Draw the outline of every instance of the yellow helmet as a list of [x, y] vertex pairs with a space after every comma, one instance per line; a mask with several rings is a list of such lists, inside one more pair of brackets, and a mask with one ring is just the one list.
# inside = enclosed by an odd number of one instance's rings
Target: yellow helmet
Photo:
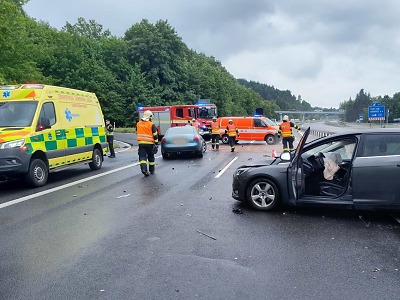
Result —
[[147, 121], [151, 120], [153, 117], [153, 115], [151, 111], [150, 110], [146, 110], [143, 114], [142, 120]]
[[217, 118], [214, 116], [212, 119], [214, 122], [217, 121]]
[[196, 119], [194, 118], [193, 117], [192, 122], [196, 122]]
[[229, 123], [233, 123], [233, 120], [231, 119], [228, 120]]
[[284, 115], [283, 120], [285, 121], [289, 121], [289, 119], [288, 115]]

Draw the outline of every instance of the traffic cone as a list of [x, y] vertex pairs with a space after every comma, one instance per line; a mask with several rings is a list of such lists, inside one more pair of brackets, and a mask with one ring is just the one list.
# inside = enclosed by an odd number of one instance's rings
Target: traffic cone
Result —
[[272, 158], [276, 158], [276, 151], [274, 150], [272, 150]]

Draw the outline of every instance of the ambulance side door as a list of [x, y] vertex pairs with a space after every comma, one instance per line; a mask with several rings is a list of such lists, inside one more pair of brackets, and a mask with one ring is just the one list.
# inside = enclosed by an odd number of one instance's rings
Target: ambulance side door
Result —
[[65, 132], [62, 127], [62, 123], [61, 118], [57, 112], [54, 102], [43, 102], [39, 115], [37, 127], [43, 135], [43, 141], [50, 168], [51, 169], [65, 164]]
[[251, 118], [238, 118], [233, 120], [237, 122], [236, 124], [235, 124], [239, 131], [240, 137], [239, 135], [238, 140], [251, 140], [252, 138], [252, 122]]
[[268, 126], [259, 118], [254, 118], [253, 121], [253, 126], [252, 136], [252, 140], [260, 141], [264, 140], [264, 138], [268, 130]]

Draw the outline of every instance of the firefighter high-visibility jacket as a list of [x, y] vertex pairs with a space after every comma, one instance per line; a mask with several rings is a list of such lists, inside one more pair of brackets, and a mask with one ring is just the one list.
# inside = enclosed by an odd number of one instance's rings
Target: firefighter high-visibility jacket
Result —
[[198, 132], [199, 130], [199, 125], [197, 121], [194, 122], [193, 123], [192, 121], [191, 126], [195, 127]]
[[289, 137], [293, 136], [292, 129], [293, 128], [300, 130], [300, 129], [301, 128], [292, 122], [288, 121], [284, 121], [280, 124], [278, 132], [278, 136], [282, 136], [283, 138], [288, 137]]
[[217, 121], [213, 122], [215, 121], [211, 122], [211, 130], [212, 128], [211, 134], [219, 134], [220, 127], [219, 126], [219, 122]]
[[231, 124], [228, 124], [226, 128], [225, 133], [226, 133], [231, 137], [235, 136], [235, 137], [239, 135], [238, 129], [237, 129], [235, 125]]
[[158, 144], [158, 132], [156, 126], [150, 121], [146, 121], [140, 120], [136, 125], [137, 140], [139, 144]]

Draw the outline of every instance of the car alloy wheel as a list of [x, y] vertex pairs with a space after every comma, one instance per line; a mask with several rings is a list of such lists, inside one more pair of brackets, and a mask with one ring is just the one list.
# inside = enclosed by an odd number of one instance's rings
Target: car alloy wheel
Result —
[[253, 207], [258, 210], [262, 210], [266, 211], [273, 210], [277, 205], [280, 200], [280, 193], [275, 183], [269, 179], [265, 178], [259, 178], [250, 183], [249, 187], [247, 191], [247, 199], [252, 206]]

